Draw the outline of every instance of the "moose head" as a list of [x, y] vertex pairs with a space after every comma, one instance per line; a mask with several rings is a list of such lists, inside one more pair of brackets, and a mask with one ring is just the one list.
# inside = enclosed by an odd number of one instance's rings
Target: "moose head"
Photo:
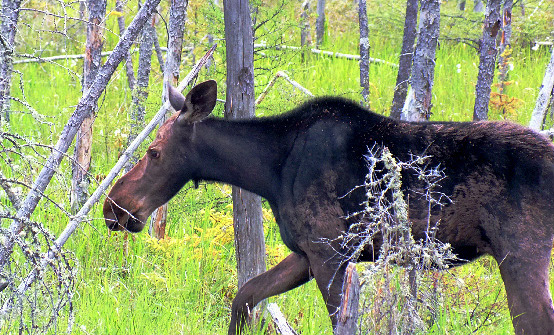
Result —
[[107, 227], [112, 230], [126, 230], [132, 232], [139, 232], [144, 228], [146, 220], [155, 209], [170, 200], [188, 181], [195, 180], [200, 167], [195, 159], [198, 155], [193, 145], [195, 138], [195, 125], [210, 115], [216, 103], [217, 91], [217, 85], [215, 81], [211, 80], [196, 85], [185, 97], [169, 84], [169, 99], [172, 106], [177, 112], [161, 126], [154, 141], [150, 145], [145, 155], [131, 170], [115, 183], [104, 203], [103, 212]]

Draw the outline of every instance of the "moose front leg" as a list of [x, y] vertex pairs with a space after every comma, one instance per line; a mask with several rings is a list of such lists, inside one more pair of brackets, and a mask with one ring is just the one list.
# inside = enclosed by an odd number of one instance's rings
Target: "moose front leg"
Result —
[[245, 324], [251, 310], [262, 300], [275, 295], [286, 292], [307, 282], [311, 279], [308, 259], [300, 254], [292, 253], [277, 265], [271, 269], [251, 279], [240, 288], [232, 304], [231, 320], [228, 332], [229, 335], [233, 335], [241, 331]]

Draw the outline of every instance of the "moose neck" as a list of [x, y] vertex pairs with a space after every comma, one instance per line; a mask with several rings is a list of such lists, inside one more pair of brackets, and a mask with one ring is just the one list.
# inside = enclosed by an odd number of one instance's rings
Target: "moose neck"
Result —
[[211, 118], [196, 124], [194, 143], [199, 156], [199, 169], [197, 179], [205, 180], [218, 181], [237, 186], [266, 198], [270, 203], [275, 202], [280, 183], [279, 177], [282, 158], [286, 156], [285, 151], [288, 147], [285, 140], [286, 136], [279, 136], [268, 124], [255, 121], [233, 121]]

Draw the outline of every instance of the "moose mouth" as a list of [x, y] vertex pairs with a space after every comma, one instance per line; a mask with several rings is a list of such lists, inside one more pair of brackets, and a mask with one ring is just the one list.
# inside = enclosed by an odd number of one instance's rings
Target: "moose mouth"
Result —
[[107, 200], [104, 205], [104, 209], [103, 209], [106, 226], [112, 231], [128, 231], [132, 233], [138, 233], [144, 228], [146, 220], [149, 215], [141, 215], [139, 211], [132, 213], [126, 210], [122, 207], [116, 204], [112, 200]]

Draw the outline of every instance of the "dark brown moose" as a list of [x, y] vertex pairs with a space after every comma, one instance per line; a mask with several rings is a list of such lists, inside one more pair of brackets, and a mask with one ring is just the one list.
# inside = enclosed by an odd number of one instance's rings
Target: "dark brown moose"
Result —
[[[482, 255], [492, 255], [499, 265], [516, 334], [554, 334], [554, 310], [549, 289], [549, 269], [554, 233], [554, 146], [539, 134], [518, 125], [503, 122], [449, 123], [410, 123], [393, 120], [370, 112], [347, 100], [336, 98], [315, 99], [281, 116], [237, 121], [209, 117], [216, 102], [216, 82], [209, 81], [196, 85], [185, 97], [170, 87], [170, 102], [178, 113], [165, 122], [145, 155], [132, 170], [115, 183], [104, 205], [104, 215], [108, 229], [140, 232], [152, 211], [169, 200], [189, 181], [218, 181], [241, 187], [267, 199], [278, 223], [283, 241], [292, 253], [272, 269], [248, 281], [239, 291], [233, 302], [229, 334], [234, 334], [242, 328], [249, 309], [265, 298], [291, 290], [314, 278], [323, 296], [333, 325], [337, 323], [337, 312], [349, 250], [338, 238], [356, 219], [355, 213], [360, 211], [365, 192], [360, 188], [368, 171], [364, 158], [369, 146], [386, 146], [397, 159], [407, 162], [412, 154], [430, 156], [429, 166], [441, 166], [446, 176], [440, 183], [440, 191], [452, 199], [447, 205], [431, 209], [432, 222], [440, 222], [436, 238], [445, 243], [449, 243], [460, 260], [471, 261]], [[403, 192], [409, 199], [409, 215], [415, 240], [423, 238], [428, 218], [428, 204], [416, 190], [421, 182], [408, 172], [403, 172]], [[381, 242], [374, 241], [375, 253], [363, 252], [356, 261], [371, 261]]]

